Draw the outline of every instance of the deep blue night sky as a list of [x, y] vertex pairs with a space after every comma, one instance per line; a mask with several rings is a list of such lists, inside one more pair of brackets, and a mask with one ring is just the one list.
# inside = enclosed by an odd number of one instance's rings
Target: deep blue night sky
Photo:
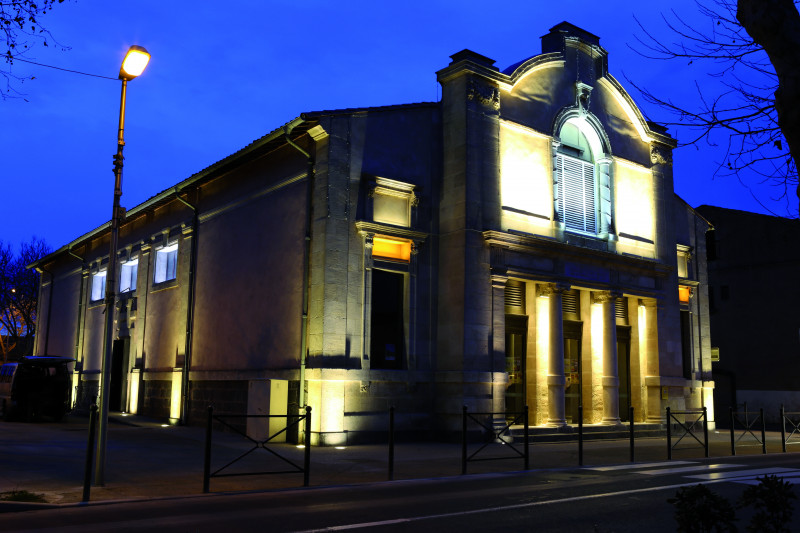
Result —
[[[197, 2], [67, 0], [41, 20], [63, 47], [34, 48], [27, 59], [74, 70], [115, 77], [127, 48], [134, 43], [148, 48], [153, 58], [143, 76], [129, 83], [122, 205], [130, 208], [234, 152], [305, 111], [386, 105], [439, 100], [435, 72], [449, 64], [450, 55], [467, 48], [496, 60], [500, 69], [541, 52], [539, 37], [564, 19], [599, 36], [601, 45], [609, 52], [609, 70], [629, 91], [650, 120], [666, 120], [665, 112], [645, 105], [625, 78], [677, 102], [695, 100], [695, 78], [705, 87], [708, 82], [701, 64], [688, 65], [644, 59], [629, 48], [639, 31], [634, 15], [654, 33], [672, 41], [661, 19], [663, 2], [588, 2], [571, 0], [492, 3], [483, 1], [336, 2], [312, 0]], [[68, 73], [18, 62], [12, 69], [20, 76], [34, 75], [36, 79], [17, 86], [25, 97], [0, 101], [0, 240], [15, 246], [36, 234], [56, 249], [110, 219], [113, 188], [112, 155], [115, 151], [120, 82]], [[724, 151], [704, 144], [675, 151], [675, 191], [691, 205], [710, 204], [758, 212], [766, 212], [736, 178], [713, 177]], [[797, 196], [773, 202], [782, 191], [745, 178], [762, 203], [778, 215], [797, 214]], [[703, 28], [712, 23], [698, 16], [693, 1], [670, 1], [671, 8]], [[680, 140], [691, 135], [670, 130]]]

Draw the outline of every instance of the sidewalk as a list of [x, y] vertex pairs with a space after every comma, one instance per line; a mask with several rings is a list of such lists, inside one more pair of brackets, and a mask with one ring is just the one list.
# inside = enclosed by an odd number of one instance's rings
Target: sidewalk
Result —
[[[202, 493], [205, 427], [166, 426], [144, 417], [115, 415], [110, 418], [104, 486], [92, 486], [90, 502], [195, 495]], [[0, 422], [0, 493], [18, 490], [40, 493], [51, 505], [81, 502], [88, 431], [88, 418], [72, 415], [63, 423], [34, 423]], [[388, 481], [389, 453], [387, 445], [360, 445], [343, 448], [313, 447], [310, 454], [309, 487]], [[456, 476], [462, 473], [461, 444], [417, 443], [395, 445], [394, 480]], [[303, 473], [211, 478], [210, 492], [297, 489], [303, 486]], [[578, 442], [539, 443], [534, 440], [530, 447], [530, 470], [578, 468]], [[467, 463], [468, 474], [516, 471], [524, 469], [524, 461], [507, 446], [493, 443], [474, 457], [481, 460]], [[584, 465], [628, 463], [630, 459], [629, 440], [584, 441]], [[214, 431], [212, 439], [211, 471], [215, 471], [254, 447], [251, 442], [235, 434]], [[292, 466], [263, 449], [255, 449], [242, 460], [223, 472], [230, 473], [261, 471], [292, 470]], [[635, 441], [635, 461], [640, 462], [667, 461], [667, 443], [665, 438], [643, 438]], [[710, 457], [730, 458], [730, 433], [722, 430], [709, 433]], [[700, 459], [704, 457], [704, 449], [693, 439], [686, 437], [673, 452], [673, 460]], [[304, 450], [288, 443], [269, 447], [302, 468]], [[761, 446], [749, 435], [741, 438], [736, 455], [761, 453]], [[767, 432], [767, 453], [781, 453], [780, 432]], [[469, 444], [468, 455], [475, 453], [481, 445]], [[11, 508], [0, 501], [0, 513]], [[500, 460], [483, 460], [490, 457], [504, 457]]]

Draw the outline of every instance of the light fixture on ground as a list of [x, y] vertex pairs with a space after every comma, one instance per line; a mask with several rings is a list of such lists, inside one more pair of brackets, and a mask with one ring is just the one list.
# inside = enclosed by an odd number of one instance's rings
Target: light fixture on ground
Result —
[[107, 273], [105, 301], [105, 325], [100, 392], [100, 414], [95, 472], [95, 485], [103, 485], [106, 455], [106, 446], [108, 418], [112, 352], [114, 331], [114, 309], [116, 289], [116, 261], [119, 227], [124, 215], [120, 205], [120, 198], [122, 194], [122, 179], [125, 111], [127, 82], [137, 77], [143, 72], [149, 61], [150, 55], [145, 48], [138, 46], [131, 46], [123, 60], [118, 78], [122, 81], [117, 146], [117, 151], [114, 157], [114, 165], [115, 185], [114, 190], [109, 258]]

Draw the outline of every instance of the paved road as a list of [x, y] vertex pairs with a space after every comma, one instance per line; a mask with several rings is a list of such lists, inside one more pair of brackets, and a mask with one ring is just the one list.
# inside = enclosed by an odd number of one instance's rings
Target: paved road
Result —
[[[734, 501], [758, 475], [774, 473], [788, 480], [800, 480], [800, 455], [789, 454], [617, 465], [460, 476], [435, 479], [374, 483], [349, 486], [238, 494], [217, 494], [136, 502], [94, 504], [87, 506], [4, 514], [0, 523], [0, 531], [162, 531], [260, 531], [293, 532], [358, 530], [369, 531], [545, 531], [640, 532], [645, 528], [650, 533], [675, 530], [672, 506], [665, 502], [680, 487], [706, 482], [716, 492]], [[792, 531], [800, 531], [800, 514], [799, 510], [792, 525]], [[741, 513], [740, 530], [746, 524], [747, 516]]]

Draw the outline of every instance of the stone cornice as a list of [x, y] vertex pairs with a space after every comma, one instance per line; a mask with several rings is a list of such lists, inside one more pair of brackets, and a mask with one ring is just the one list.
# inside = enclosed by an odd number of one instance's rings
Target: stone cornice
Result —
[[427, 233], [417, 231], [406, 228], [386, 224], [367, 221], [355, 221], [355, 228], [362, 234], [380, 234], [409, 239], [416, 241], [423, 241], [428, 237]]
[[673, 271], [673, 267], [651, 259], [621, 255], [616, 253], [575, 246], [551, 239], [520, 235], [494, 230], [483, 231], [484, 238], [487, 244], [493, 247], [498, 247], [529, 254], [545, 254], [570, 258], [575, 258], [582, 261], [591, 260], [606, 262], [617, 269], [646, 271], [660, 277], [667, 277]]

